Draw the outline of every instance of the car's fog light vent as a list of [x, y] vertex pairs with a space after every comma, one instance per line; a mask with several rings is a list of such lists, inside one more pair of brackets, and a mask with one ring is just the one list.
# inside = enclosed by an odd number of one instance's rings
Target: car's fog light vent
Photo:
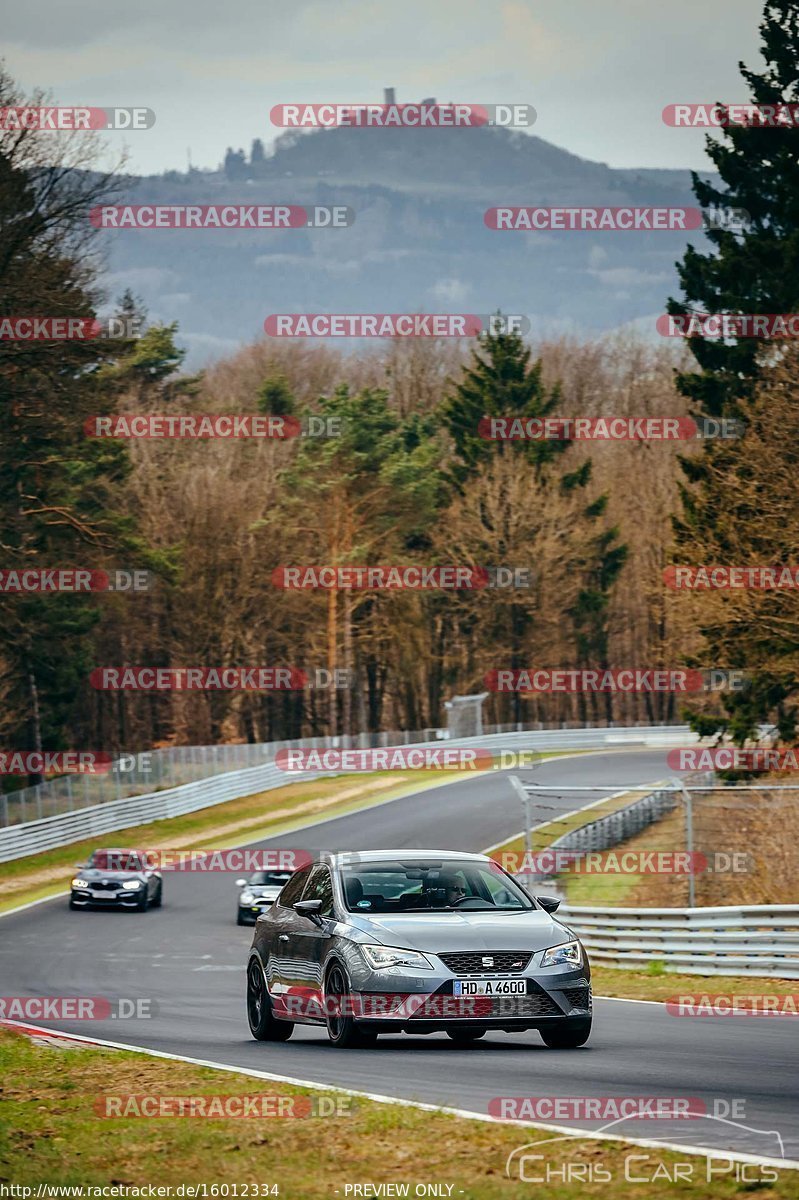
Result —
[[591, 989], [587, 984], [586, 985], [563, 989], [563, 994], [569, 1003], [573, 1008], [581, 1008], [586, 1009], [591, 1007]]

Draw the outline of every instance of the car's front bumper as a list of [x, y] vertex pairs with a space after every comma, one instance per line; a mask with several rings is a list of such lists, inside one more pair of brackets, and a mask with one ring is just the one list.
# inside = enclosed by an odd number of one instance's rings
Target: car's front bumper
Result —
[[[489, 997], [455, 995], [455, 984], [459, 977], [442, 965], [429, 971], [413, 973], [399, 967], [376, 971], [369, 968], [357, 947], [352, 943], [342, 948], [349, 979], [349, 994], [341, 999], [341, 1014], [351, 1016], [360, 1023], [377, 1029], [423, 1033], [462, 1027], [482, 1027], [513, 1031], [542, 1027], [566, 1019], [585, 1020], [592, 1015], [592, 1003], [589, 962], [580, 963], [541, 968], [534, 961], [523, 971], [501, 976], [525, 982], [525, 994]], [[292, 980], [288, 968], [279, 984], [267, 977], [267, 983], [277, 1015], [285, 1019], [316, 1023], [337, 1010], [339, 999], [300, 978]], [[490, 977], [488, 970], [481, 977]]]
[[268, 911], [274, 903], [274, 899], [265, 899], [262, 901], [247, 905], [239, 904], [238, 909], [239, 920], [246, 923], [254, 925], [258, 917]]
[[475, 996], [454, 995], [452, 978], [443, 982], [436, 990], [419, 993], [359, 992], [352, 994], [353, 1016], [364, 1024], [385, 1029], [392, 1027], [421, 1033], [450, 1028], [475, 1026], [512, 1030], [537, 1028], [555, 1021], [572, 1018], [583, 1019], [591, 1016], [592, 1002], [590, 980], [580, 971], [569, 971], [568, 977], [555, 980], [557, 986], [544, 986], [540, 980], [530, 976], [525, 977], [526, 991], [523, 995]]
[[71, 899], [73, 903], [81, 907], [125, 908], [138, 906], [146, 889], [142, 888], [134, 890], [127, 889], [111, 890], [103, 892], [72, 888], [71, 893]]

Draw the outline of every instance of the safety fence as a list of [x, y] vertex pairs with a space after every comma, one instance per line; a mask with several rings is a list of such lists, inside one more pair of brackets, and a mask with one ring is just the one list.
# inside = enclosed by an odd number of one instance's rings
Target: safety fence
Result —
[[[289, 783], [317, 778], [320, 774], [332, 775], [337, 772], [307, 772], [287, 774], [275, 765], [273, 758], [275, 751], [286, 747], [309, 748], [309, 741], [275, 743], [260, 748], [262, 753], [268, 750], [271, 761], [142, 795], [124, 797], [23, 822], [9, 822], [0, 831], [0, 863], [88, 838], [95, 838], [117, 830], [187, 813], [227, 801], [269, 790]], [[471, 746], [489, 750], [498, 756], [498, 765], [502, 766], [502, 754], [507, 751], [509, 758], [523, 750], [543, 754], [552, 750], [648, 746], [689, 743], [697, 739], [683, 726], [644, 726], [625, 729], [594, 727], [578, 729], [528, 730], [499, 733], [488, 732], [478, 737], [446, 741], [448, 746]], [[361, 748], [361, 738], [316, 739], [316, 749]]]
[[557, 914], [579, 937], [593, 962], [617, 968], [640, 968], [654, 962], [662, 963], [665, 970], [697, 975], [755, 975], [793, 980], [799, 978], [799, 905], [769, 905], [650, 909], [575, 907], [561, 906]]
[[[216, 775], [262, 765], [271, 761], [279, 749], [376, 748], [421, 744], [447, 739], [449, 732], [441, 727], [412, 731], [387, 731], [346, 736], [318, 737], [260, 743], [246, 743], [203, 746], [176, 746], [117, 756], [107, 773], [64, 775], [37, 785], [0, 793], [0, 827], [35, 820], [115, 801], [129, 796], [149, 794]], [[631, 729], [637, 728], [642, 738], [680, 734], [686, 731], [686, 726], [646, 726], [618, 728], [605, 723], [582, 726], [565, 722], [551, 727], [538, 723], [534, 725], [507, 725], [487, 726], [474, 744], [496, 744], [496, 737], [508, 738], [508, 745], [514, 745], [512, 739], [532, 734], [556, 734], [557, 745], [612, 745], [617, 741], [628, 745]], [[550, 744], [545, 736], [538, 741], [545, 745]]]

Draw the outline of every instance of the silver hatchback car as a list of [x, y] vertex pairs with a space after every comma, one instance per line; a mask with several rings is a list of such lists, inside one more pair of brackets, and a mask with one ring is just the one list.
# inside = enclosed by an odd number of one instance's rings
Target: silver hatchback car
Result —
[[257, 1040], [286, 1041], [296, 1023], [326, 1026], [331, 1043], [342, 1047], [372, 1044], [380, 1033], [430, 1033], [444, 1030], [456, 1043], [469, 1044], [492, 1030], [515, 1032], [536, 1028], [550, 1048], [575, 1048], [588, 1041], [592, 1020], [590, 970], [585, 951], [573, 931], [552, 916], [559, 902], [545, 897], [534, 899], [487, 856], [433, 849], [327, 854], [296, 872], [267, 912], [258, 917], [247, 968], [247, 1012], [251, 1032]]

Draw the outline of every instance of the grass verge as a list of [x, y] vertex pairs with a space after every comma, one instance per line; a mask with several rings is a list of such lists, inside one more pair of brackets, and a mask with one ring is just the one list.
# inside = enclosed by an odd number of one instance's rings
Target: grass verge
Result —
[[740, 997], [756, 995], [779, 996], [799, 996], [799, 981], [767, 977], [714, 975], [707, 976], [648, 970], [632, 970], [618, 969], [592, 964], [592, 987], [595, 995], [658, 1001], [664, 1001], [680, 995], [734, 995]]
[[[213, 1185], [239, 1185], [276, 1185], [274, 1194], [261, 1190], [248, 1193], [310, 1200], [355, 1194], [346, 1185], [394, 1184], [381, 1194], [404, 1194], [396, 1187], [407, 1183], [410, 1196], [419, 1184], [442, 1187], [432, 1194], [487, 1200], [520, 1195], [520, 1181], [505, 1176], [505, 1162], [514, 1149], [549, 1138], [544, 1130], [466, 1120], [450, 1115], [352, 1098], [349, 1114], [321, 1118], [102, 1118], [92, 1104], [103, 1095], [165, 1096], [254, 1095], [319, 1098], [337, 1095], [125, 1052], [94, 1049], [56, 1049], [34, 1045], [23, 1037], [0, 1030], [0, 1096], [4, 1102], [0, 1124], [0, 1182], [35, 1187], [40, 1183], [74, 1186], [126, 1185], [130, 1187], [207, 1185], [209, 1197]], [[606, 1193], [609, 1172], [614, 1196], [626, 1200], [642, 1196], [642, 1184], [625, 1180], [625, 1156], [635, 1153], [634, 1174], [653, 1176], [644, 1191], [649, 1200], [702, 1195], [724, 1200], [761, 1188], [778, 1200], [799, 1200], [799, 1172], [779, 1169], [773, 1182], [753, 1186], [751, 1178], [767, 1168], [748, 1167], [750, 1183], [736, 1183], [733, 1172], [706, 1184], [707, 1161], [702, 1157], [571, 1137], [531, 1148], [545, 1157], [527, 1167], [532, 1173], [559, 1172], [544, 1190], [551, 1200], [569, 1200]], [[605, 1171], [602, 1181], [562, 1183], [565, 1167]], [[696, 1177], [693, 1183], [671, 1181], [676, 1162], [691, 1162]], [[381, 1195], [377, 1190], [360, 1190], [360, 1195]], [[528, 1182], [522, 1194], [535, 1195]]]

